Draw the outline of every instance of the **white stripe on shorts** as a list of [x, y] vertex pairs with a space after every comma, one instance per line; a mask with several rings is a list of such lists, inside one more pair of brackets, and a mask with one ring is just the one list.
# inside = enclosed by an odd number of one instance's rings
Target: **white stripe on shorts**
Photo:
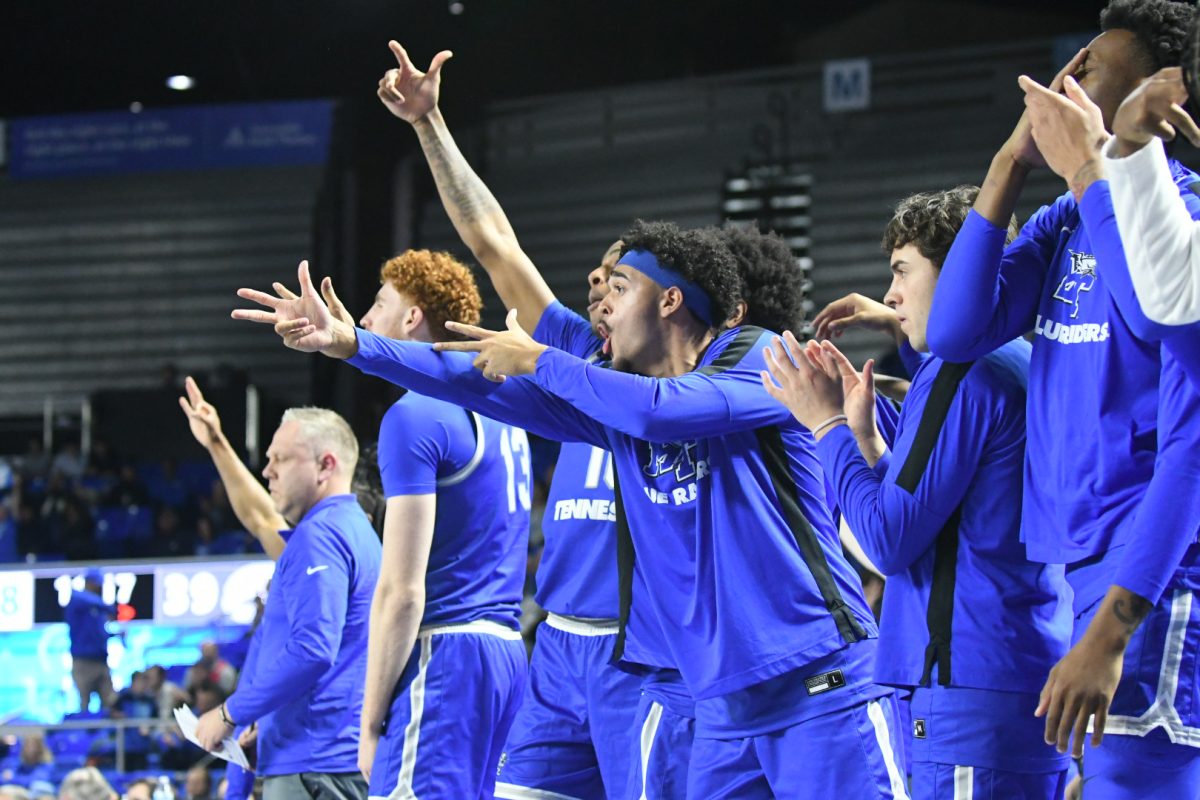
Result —
[[545, 624], [552, 628], [568, 633], [581, 636], [598, 637], [602, 636], [615, 635], [619, 633], [619, 621], [614, 619], [589, 619], [564, 616], [549, 612]]
[[878, 701], [871, 701], [867, 707], [868, 716], [873, 726], [875, 735], [884, 760], [892, 793], [894, 800], [908, 800], [904, 777], [897, 768], [885, 713]]
[[651, 705], [640, 734], [640, 757], [642, 790], [639, 800], [648, 800], [647, 793], [647, 770], [649, 758], [663, 711], [662, 705], [655, 700]]
[[[1137, 717], [1125, 715], [1110, 715], [1106, 721], [1104, 733], [1142, 737], [1157, 727], [1162, 727], [1171, 741], [1176, 744], [1200, 748], [1200, 728], [1184, 726], [1175, 706], [1182, 658], [1191, 615], [1193, 592], [1187, 589], [1178, 589], [1173, 593], [1169, 624], [1163, 648], [1163, 653], [1155, 701], [1144, 713]], [[1088, 732], [1094, 731], [1094, 719], [1089, 721]]]
[[954, 766], [954, 789], [953, 800], [973, 800], [973, 766]]
[[432, 642], [430, 636], [420, 636], [418, 640], [420, 647], [418, 672], [409, 687], [410, 703], [410, 720], [405, 728], [401, 767], [397, 781], [397, 786], [388, 796], [388, 800], [417, 800], [413, 787], [421, 720], [423, 715], [427, 669], [432, 653]]

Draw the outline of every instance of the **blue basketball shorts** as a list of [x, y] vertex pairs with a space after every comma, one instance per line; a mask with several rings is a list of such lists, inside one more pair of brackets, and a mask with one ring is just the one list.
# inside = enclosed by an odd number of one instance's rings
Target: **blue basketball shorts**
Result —
[[617, 632], [616, 623], [568, 618], [552, 614], [540, 628], [531, 661], [527, 691], [505, 745], [496, 786], [496, 797], [512, 800], [541, 800], [545, 798], [586, 800], [616, 798], [630, 778], [630, 743], [635, 735], [640, 679], [609, 664]]
[[518, 632], [494, 622], [479, 621], [423, 628], [397, 687], [372, 766], [369, 794], [371, 800], [402, 798], [473, 800], [493, 797], [497, 768], [504, 742], [524, 693], [527, 670], [526, 650]]

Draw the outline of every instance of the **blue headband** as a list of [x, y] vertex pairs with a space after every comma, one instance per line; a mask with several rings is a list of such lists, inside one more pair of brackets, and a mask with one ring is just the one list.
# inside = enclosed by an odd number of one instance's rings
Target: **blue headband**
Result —
[[681, 291], [685, 307], [708, 326], [713, 326], [711, 298], [699, 285], [689, 281], [673, 269], [660, 263], [654, 254], [647, 250], [631, 249], [621, 256], [617, 266], [624, 265], [635, 268], [664, 288], [676, 287]]

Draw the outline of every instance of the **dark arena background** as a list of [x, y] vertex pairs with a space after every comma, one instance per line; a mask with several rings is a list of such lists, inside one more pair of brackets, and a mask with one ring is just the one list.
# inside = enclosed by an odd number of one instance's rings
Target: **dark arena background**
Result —
[[[396, 387], [323, 357], [286, 350], [269, 327], [231, 320], [239, 287], [296, 286], [296, 263], [308, 258], [315, 278], [329, 276], [355, 320], [371, 308], [383, 262], [406, 249], [447, 250], [472, 268], [483, 294], [483, 327], [503, 328], [506, 309], [448, 218], [413, 129], [380, 105], [376, 84], [396, 63], [387, 41], [401, 41], [419, 70], [441, 49], [455, 53], [442, 70], [440, 108], [462, 151], [503, 207], [526, 253], [565, 306], [581, 311], [589, 305], [587, 274], [616, 237], [637, 219], [667, 219], [687, 228], [736, 221], [783, 235], [804, 284], [806, 322], [828, 303], [853, 291], [881, 300], [891, 280], [880, 234], [898, 200], [913, 193], [978, 182], [1024, 108], [1019, 74], [1045, 82], [1098, 32], [1099, 0], [843, 0], [839, 2], [748, 0], [410, 0], [9, 3], [0, 30], [0, 782], [1, 797], [54, 796], [70, 772], [92, 765], [122, 797], [223, 798], [226, 763], [183, 739], [171, 710], [182, 705], [202, 716], [232, 694], [276, 566], [241, 522], [208, 452], [195, 441], [178, 400], [190, 375], [221, 414], [224, 435], [256, 476], [284, 409], [308, 404], [333, 409], [349, 421], [372, 466], [381, 418], [399, 395]], [[115, 605], [106, 658], [117, 700], [80, 708], [65, 607], [97, 568], [103, 601]], [[529, 647], [544, 614], [532, 597], [542, 546], [541, 523], [558, 444], [530, 435], [533, 493], [521, 628]], [[871, 333], [851, 330], [837, 344], [855, 365], [874, 357], [883, 373], [902, 371], [896, 350]], [[1016, 213], [1020, 223], [1063, 190], [1061, 178], [1041, 169], [1032, 173]], [[1182, 141], [1172, 155], [1195, 167], [1197, 151]]]

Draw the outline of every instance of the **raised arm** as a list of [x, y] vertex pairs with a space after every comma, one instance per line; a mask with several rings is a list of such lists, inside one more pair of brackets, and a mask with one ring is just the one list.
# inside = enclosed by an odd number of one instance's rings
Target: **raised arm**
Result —
[[554, 298], [552, 291], [530, 259], [521, 248], [511, 224], [494, 196], [468, 163], [455, 142], [438, 108], [441, 67], [453, 55], [448, 51], [438, 52], [426, 73], [417, 70], [403, 47], [397, 41], [390, 41], [389, 46], [398, 63], [398, 67], [387, 71], [379, 84], [378, 97], [392, 114], [412, 124], [431, 170], [446, 212], [460, 237], [486, 271], [506, 308], [516, 308], [528, 325], [535, 325]]
[[189, 375], [185, 380], [186, 395], [179, 398], [180, 405], [188, 419], [192, 435], [207, 450], [217, 469], [235, 514], [240, 522], [259, 542], [268, 556], [277, 561], [286, 544], [278, 531], [290, 527], [277, 510], [267, 491], [240, 459], [223, 433], [218, 412], [204, 397], [194, 379]]
[[610, 446], [604, 426], [527, 379], [515, 379], [497, 383], [487, 379], [473, 367], [470, 355], [434, 352], [429, 344], [397, 341], [359, 330], [343, 320], [335, 319], [313, 285], [306, 260], [297, 269], [301, 293], [292, 299], [243, 288], [237, 294], [269, 309], [236, 309], [233, 318], [272, 325], [287, 347], [304, 352], [320, 352], [331, 358], [345, 359], [360, 370], [425, 395], [441, 399], [556, 441], [583, 441], [606, 449]]

